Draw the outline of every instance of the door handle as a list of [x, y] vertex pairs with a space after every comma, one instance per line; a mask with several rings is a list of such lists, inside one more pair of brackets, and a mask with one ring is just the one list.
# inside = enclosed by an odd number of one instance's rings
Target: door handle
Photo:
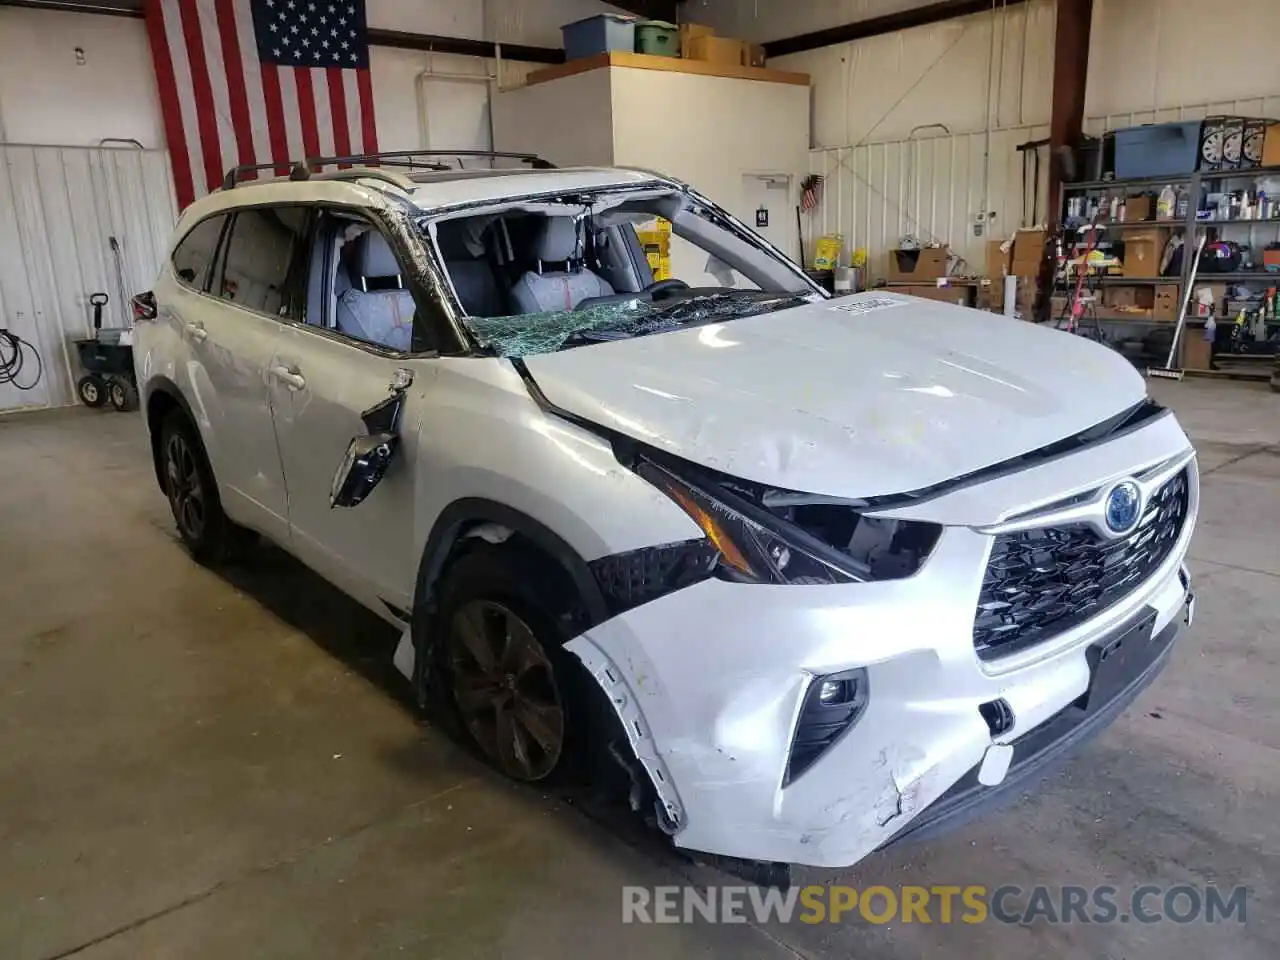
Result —
[[198, 323], [190, 322], [185, 324], [185, 329], [188, 335], [194, 340], [198, 342], [204, 342], [207, 338], [208, 334], [203, 325]]
[[285, 384], [290, 390], [295, 391], [303, 389], [306, 385], [305, 378], [298, 372], [282, 365], [274, 365], [269, 368], [270, 375]]

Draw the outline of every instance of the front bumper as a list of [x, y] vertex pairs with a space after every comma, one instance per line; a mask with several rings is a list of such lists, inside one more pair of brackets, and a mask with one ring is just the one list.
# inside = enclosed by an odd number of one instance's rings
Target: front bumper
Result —
[[[832, 867], [847, 866], [917, 828], [937, 833], [986, 801], [1010, 796], [999, 779], [1023, 782], [1034, 770], [1106, 726], [1140, 690], [1137, 680], [1071, 723], [1065, 722], [1090, 687], [1089, 647], [1127, 627], [1145, 611], [1153, 634], [1171, 644], [1190, 592], [1182, 564], [1195, 521], [1198, 488], [1193, 479], [1191, 508], [1177, 546], [1147, 581], [1103, 613], [1037, 646], [997, 660], [980, 662], [973, 645], [974, 611], [992, 539], [967, 525], [948, 525], [927, 565], [910, 579], [846, 585], [744, 585], [711, 579], [659, 598], [595, 626], [568, 644], [607, 692], [658, 794], [676, 846], [731, 857]], [[808, 687], [815, 677], [865, 667], [870, 695], [859, 721], [791, 783], [783, 783], [795, 726]], [[1082, 455], [1052, 464], [1060, 484], [1074, 474], [1096, 478], [1169, 457], [1187, 442], [1174, 423], [1150, 430], [1147, 450], [1128, 437], [1123, 460], [1100, 471]], [[992, 522], [981, 501], [995, 484], [970, 489], [933, 508], [969, 511], [974, 526]], [[978, 706], [1003, 698], [1016, 720], [994, 737]], [[1012, 766], [977, 785], [977, 772], [992, 749], [1007, 751], [1013, 745]], [[1167, 649], [1139, 678], [1145, 686], [1167, 660]], [[1026, 489], [1043, 479], [1036, 469], [1018, 477]]]

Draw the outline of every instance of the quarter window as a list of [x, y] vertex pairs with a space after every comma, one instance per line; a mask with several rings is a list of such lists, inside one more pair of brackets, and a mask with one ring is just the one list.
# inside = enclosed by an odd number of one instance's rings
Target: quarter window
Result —
[[236, 213], [231, 231], [220, 276], [214, 284], [215, 295], [253, 310], [287, 319], [303, 320], [304, 305], [296, 279], [299, 273], [297, 266], [305, 255], [304, 242], [309, 216], [305, 207], [247, 208]]
[[203, 221], [190, 230], [173, 251], [172, 261], [175, 272], [184, 284], [202, 291], [206, 289], [211, 268], [214, 261], [218, 243], [226, 217], [220, 214]]

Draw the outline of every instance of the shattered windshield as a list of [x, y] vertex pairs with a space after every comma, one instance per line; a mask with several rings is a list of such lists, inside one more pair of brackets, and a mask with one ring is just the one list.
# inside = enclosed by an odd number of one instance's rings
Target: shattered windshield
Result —
[[801, 305], [806, 297], [788, 294], [744, 297], [699, 296], [667, 307], [636, 298], [619, 303], [588, 307], [584, 309], [492, 317], [466, 317], [464, 322], [480, 344], [500, 356], [519, 357], [554, 352], [569, 346], [577, 346], [641, 336], [764, 313]]
[[466, 326], [481, 347], [500, 356], [521, 357], [642, 336], [787, 309], [821, 297], [795, 265], [775, 254], [705, 201], [681, 191], [632, 189], [599, 191], [548, 200], [516, 202], [434, 220], [424, 224], [444, 264]]

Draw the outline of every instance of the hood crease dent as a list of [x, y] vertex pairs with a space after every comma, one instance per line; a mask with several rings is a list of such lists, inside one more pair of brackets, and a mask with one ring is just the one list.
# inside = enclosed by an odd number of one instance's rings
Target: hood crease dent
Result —
[[1146, 399], [1145, 381], [1123, 357], [1107, 348], [1061, 331], [943, 303], [904, 297], [899, 309], [846, 314], [837, 307], [863, 295], [775, 312], [551, 353], [524, 356], [522, 361], [548, 401], [564, 411], [684, 459], [729, 475], [774, 487], [852, 499], [889, 496], [932, 487], [1050, 446], [1106, 421]]

